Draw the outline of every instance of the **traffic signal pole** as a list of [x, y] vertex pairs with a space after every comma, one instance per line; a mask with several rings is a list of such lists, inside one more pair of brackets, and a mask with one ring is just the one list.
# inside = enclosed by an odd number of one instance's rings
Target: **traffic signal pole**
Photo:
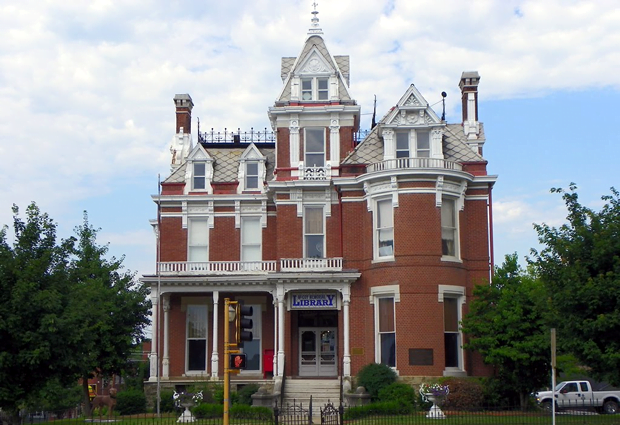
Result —
[[230, 317], [230, 299], [225, 297], [225, 309], [224, 332], [224, 394], [223, 421], [223, 425], [229, 425], [230, 384], [229, 379], [229, 361]]
[[[254, 309], [250, 306], [244, 306], [238, 301], [232, 301], [228, 298], [225, 298], [225, 312], [226, 316], [224, 322], [224, 396], [223, 419], [223, 425], [229, 425], [230, 395], [230, 374], [235, 374], [239, 373], [240, 369], [245, 368], [245, 355], [240, 353], [240, 348], [242, 345], [243, 341], [250, 341], [254, 338], [251, 330], [253, 326], [253, 322], [251, 318]], [[230, 342], [230, 322], [235, 321], [235, 343]], [[238, 356], [241, 364], [236, 364], [231, 369], [231, 353]]]

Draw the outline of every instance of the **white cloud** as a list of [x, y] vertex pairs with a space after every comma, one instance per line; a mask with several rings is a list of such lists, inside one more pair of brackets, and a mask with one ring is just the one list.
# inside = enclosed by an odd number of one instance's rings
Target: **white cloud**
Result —
[[[281, 89], [280, 57], [298, 55], [310, 23], [310, 3], [286, 0], [179, 2], [132, 0], [117, 2], [111, 0], [46, 2], [30, 0], [4, 0], [0, 6], [0, 23], [4, 36], [0, 38], [0, 153], [4, 161], [0, 171], [0, 221], [10, 224], [10, 203], [24, 206], [33, 199], [61, 220], [65, 212], [83, 200], [109, 194], [128, 175], [154, 176], [168, 172], [168, 145], [174, 129], [174, 93], [190, 93], [195, 102], [194, 117], [200, 117], [202, 129], [268, 127], [267, 110]], [[319, 5], [321, 24], [330, 53], [351, 55], [351, 92], [363, 108], [363, 113], [370, 114], [375, 93], [380, 117], [397, 101], [411, 83], [415, 83], [431, 104], [441, 100], [439, 93], [448, 90], [447, 111], [452, 121], [460, 119], [460, 96], [457, 87], [462, 70], [478, 70], [482, 76], [480, 95], [485, 99], [537, 96], [559, 89], [578, 90], [595, 87], [620, 88], [620, 54], [620, 11], [615, 0], [580, 1], [576, 0], [517, 0], [513, 2], [444, 0], [361, 2], [357, 0], [340, 0]], [[522, 234], [535, 222], [544, 221], [546, 210], [529, 199], [500, 200], [495, 204], [496, 224], [508, 235]]]

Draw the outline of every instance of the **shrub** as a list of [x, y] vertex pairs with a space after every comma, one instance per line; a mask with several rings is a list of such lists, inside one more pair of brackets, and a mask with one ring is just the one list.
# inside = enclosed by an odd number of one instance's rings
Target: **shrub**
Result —
[[383, 364], [372, 363], [363, 367], [359, 372], [357, 376], [357, 385], [363, 386], [370, 395], [372, 400], [377, 400], [379, 392], [381, 389], [397, 381], [397, 375], [390, 367]]
[[443, 408], [448, 410], [467, 411], [478, 411], [483, 409], [485, 402], [484, 390], [483, 386], [479, 380], [474, 378], [446, 378], [441, 380], [441, 383], [449, 386], [450, 393], [443, 404]]
[[254, 407], [247, 405], [241, 404], [237, 404], [230, 407], [230, 416], [234, 418], [245, 419], [252, 419], [270, 421], [273, 419], [273, 415], [271, 409], [264, 407]]
[[[175, 412], [175, 406], [173, 398], [174, 390], [165, 390], [160, 392], [160, 412]], [[156, 397], [153, 404], [155, 407], [157, 402]]]
[[384, 402], [377, 402], [362, 406], [351, 407], [344, 412], [344, 420], [352, 420], [359, 419], [371, 416], [378, 416], [401, 415], [407, 414], [413, 412], [413, 406], [408, 404], [403, 404], [397, 401], [388, 401]]
[[[213, 400], [214, 402], [219, 404], [223, 404], [224, 396], [224, 391], [223, 387], [218, 387], [220, 388], [215, 389], [213, 395]], [[229, 395], [230, 403], [231, 405], [236, 404], [239, 402], [239, 397], [237, 393], [238, 392], [230, 391]]]
[[237, 393], [238, 397], [238, 402], [239, 404], [251, 406], [252, 404], [252, 400], [251, 396], [259, 390], [259, 385], [253, 384], [243, 386]]
[[409, 405], [413, 407], [415, 406], [416, 394], [415, 390], [411, 386], [407, 384], [398, 382], [395, 382], [381, 389], [378, 394], [378, 398], [380, 402], [396, 401], [400, 403]]
[[116, 411], [123, 415], [135, 414], [140, 413], [144, 413], [147, 411], [146, 406], [147, 406], [146, 397], [142, 391], [134, 389], [124, 391], [117, 393]]
[[197, 419], [216, 418], [221, 418], [223, 414], [223, 405], [219, 404], [202, 403], [192, 409], [192, 412]]

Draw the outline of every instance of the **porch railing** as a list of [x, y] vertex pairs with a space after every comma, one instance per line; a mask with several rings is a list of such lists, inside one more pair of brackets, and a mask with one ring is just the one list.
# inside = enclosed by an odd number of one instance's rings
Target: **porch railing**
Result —
[[280, 268], [282, 272], [291, 271], [342, 271], [342, 258], [299, 258], [297, 259], [280, 259]]
[[[159, 272], [165, 275], [171, 275], [183, 273], [192, 274], [250, 274], [278, 272], [278, 261], [274, 260], [268, 261], [219, 261], [199, 262], [185, 261], [159, 262]], [[279, 264], [280, 272], [319, 271], [342, 271], [342, 258], [298, 258], [296, 259], [280, 259]]]
[[277, 261], [220, 261], [198, 262], [192, 262], [179, 261], [175, 262], [159, 262], [160, 272], [173, 274], [180, 273], [193, 273], [197, 274], [214, 273], [260, 273], [275, 272], [277, 267]]
[[453, 170], [460, 171], [462, 170], [462, 165], [453, 161], [436, 158], [397, 158], [395, 159], [391, 159], [368, 165], [367, 168], [368, 173], [388, 170], [407, 169], [421, 169], [425, 168]]

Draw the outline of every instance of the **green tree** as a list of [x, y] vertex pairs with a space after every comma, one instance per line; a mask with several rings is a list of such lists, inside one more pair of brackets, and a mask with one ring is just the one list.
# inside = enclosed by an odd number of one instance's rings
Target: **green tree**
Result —
[[131, 356], [132, 349], [140, 342], [145, 328], [149, 323], [150, 302], [147, 298], [148, 288], [134, 280], [134, 275], [122, 269], [122, 259], [105, 259], [108, 247], [96, 245], [96, 231], [89, 223], [85, 213], [83, 225], [76, 227], [77, 239], [73, 237], [57, 242], [56, 235], [56, 224], [33, 203], [27, 208], [25, 221], [20, 218], [18, 207], [13, 207], [14, 243], [7, 242], [7, 226], [0, 231], [0, 356], [0, 408], [11, 415], [13, 421], [17, 422], [19, 409], [52, 394], [54, 388], [69, 388], [82, 378], [85, 407], [89, 411], [87, 379], [96, 372], [105, 375], [121, 374]]
[[558, 188], [550, 190], [561, 195], [568, 211], [567, 222], [559, 227], [552, 227], [545, 224], [535, 225], [539, 240], [543, 247], [540, 251], [532, 250], [532, 263], [547, 288], [555, 316], [554, 326], [558, 329], [558, 340], [563, 349], [574, 354], [582, 364], [590, 368], [591, 374], [598, 379], [608, 381], [615, 385], [620, 385], [620, 301], [620, 193], [611, 187], [611, 194], [602, 197], [604, 204], [600, 211], [587, 208], [579, 202], [576, 184], [570, 183], [568, 191]]
[[56, 224], [33, 203], [27, 208], [25, 222], [20, 218], [18, 206], [13, 206], [14, 244], [8, 244], [6, 225], [0, 232], [0, 309], [0, 408], [17, 420], [18, 411], [26, 402], [28, 398], [39, 393], [49, 379], [67, 380], [68, 371], [66, 359], [71, 353], [65, 343], [69, 329], [66, 311], [71, 292], [67, 274], [67, 269], [71, 240], [56, 244]]
[[530, 393], [548, 382], [550, 372], [550, 354], [548, 334], [546, 330], [546, 309], [543, 285], [519, 266], [517, 253], [510, 255], [506, 255], [504, 263], [495, 269], [495, 273], [491, 284], [476, 285], [473, 293], [474, 298], [470, 304], [469, 313], [463, 318], [463, 332], [470, 337], [464, 348], [475, 350], [481, 354], [485, 363], [494, 366], [497, 375], [505, 386], [519, 396], [519, 401], [522, 408], [526, 407]]
[[[88, 399], [88, 380], [95, 372], [105, 376], [121, 375], [124, 370], [131, 368], [130, 361], [133, 351], [141, 342], [146, 327], [150, 322], [149, 316], [151, 303], [148, 298], [149, 290], [146, 286], [136, 281], [132, 273], [124, 270], [122, 264], [123, 258], [105, 259], [109, 247], [98, 245], [96, 241], [97, 231], [88, 221], [88, 217], [85, 212], [83, 224], [76, 228], [77, 241], [68, 273], [74, 295], [69, 306], [75, 325], [75, 330], [70, 343], [75, 351], [73, 366], [75, 377], [82, 379], [84, 401]], [[85, 403], [86, 413], [89, 414], [89, 404]]]

